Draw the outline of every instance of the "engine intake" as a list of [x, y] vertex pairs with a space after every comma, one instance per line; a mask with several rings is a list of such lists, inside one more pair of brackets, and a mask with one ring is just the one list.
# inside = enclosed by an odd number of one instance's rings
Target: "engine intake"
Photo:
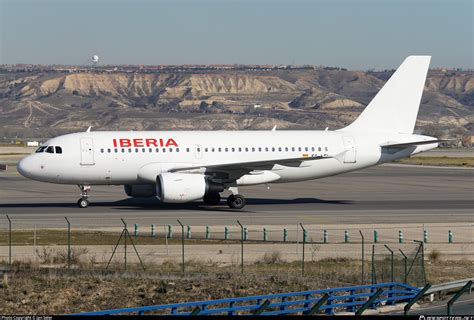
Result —
[[192, 201], [200, 199], [210, 193], [218, 193], [224, 190], [223, 186], [212, 182], [207, 179], [205, 175], [201, 174], [177, 173], [162, 173], [157, 177], [156, 186], [156, 196], [160, 201], [170, 203], [180, 203]]

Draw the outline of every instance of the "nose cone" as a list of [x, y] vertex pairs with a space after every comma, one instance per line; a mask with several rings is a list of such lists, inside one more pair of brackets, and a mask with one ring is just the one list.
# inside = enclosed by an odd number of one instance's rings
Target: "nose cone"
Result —
[[34, 168], [33, 169], [34, 164], [33, 159], [30, 157], [32, 156], [28, 156], [24, 158], [17, 164], [17, 170], [21, 175], [25, 177], [30, 178], [33, 176]]

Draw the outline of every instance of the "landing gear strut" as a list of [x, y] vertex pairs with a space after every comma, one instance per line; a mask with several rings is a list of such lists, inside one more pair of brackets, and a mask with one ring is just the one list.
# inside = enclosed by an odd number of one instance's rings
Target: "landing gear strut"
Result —
[[89, 185], [78, 185], [81, 191], [81, 195], [80, 193], [81, 198], [77, 201], [77, 203], [80, 208], [84, 208], [88, 207], [89, 203], [88, 199], [89, 195], [89, 192], [91, 188]]
[[219, 193], [212, 193], [210, 194], [206, 194], [203, 199], [204, 203], [207, 205], [217, 205], [220, 203], [221, 199], [221, 197]]
[[244, 196], [239, 194], [231, 194], [227, 199], [227, 203], [230, 208], [237, 209], [241, 209], [245, 206], [246, 202]]

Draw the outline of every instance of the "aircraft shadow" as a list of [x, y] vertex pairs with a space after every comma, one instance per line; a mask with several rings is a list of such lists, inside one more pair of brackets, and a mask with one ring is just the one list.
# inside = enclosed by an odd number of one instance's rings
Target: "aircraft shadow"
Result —
[[[194, 202], [178, 204], [174, 204], [160, 203], [157, 199], [151, 198], [130, 198], [117, 201], [93, 201], [93, 197], [91, 200], [91, 207], [110, 207], [111, 209], [122, 210], [198, 210], [221, 211], [236, 211], [227, 207], [225, 200], [224, 198], [219, 206], [208, 206], [200, 202]], [[347, 205], [354, 203], [350, 200], [326, 200], [315, 198], [276, 199], [260, 198], [246, 198], [247, 204], [252, 206], [267, 205], [287, 205], [316, 204], [339, 205]], [[80, 211], [75, 202], [47, 203], [41, 203], [16, 203], [0, 204], [0, 208], [76, 208]]]

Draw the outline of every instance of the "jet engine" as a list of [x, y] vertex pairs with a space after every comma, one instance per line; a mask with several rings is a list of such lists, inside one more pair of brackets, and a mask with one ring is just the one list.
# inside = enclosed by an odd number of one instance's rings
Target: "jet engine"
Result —
[[212, 182], [207, 179], [205, 175], [201, 174], [179, 173], [163, 173], [157, 176], [156, 191], [156, 196], [160, 201], [170, 203], [180, 203], [192, 201], [200, 199], [209, 194], [222, 192], [225, 188], [223, 186]]
[[156, 196], [156, 189], [154, 185], [152, 184], [141, 184], [137, 185], [124, 185], [124, 189], [127, 196], [132, 197], [152, 197]]

